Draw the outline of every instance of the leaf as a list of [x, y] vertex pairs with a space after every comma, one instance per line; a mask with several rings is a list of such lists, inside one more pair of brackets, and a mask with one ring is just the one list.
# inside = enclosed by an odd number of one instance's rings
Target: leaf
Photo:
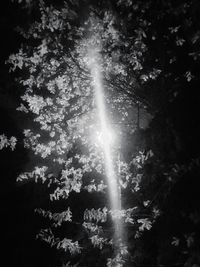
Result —
[[138, 219], [137, 222], [142, 225], [139, 226], [139, 230], [141, 231], [144, 231], [145, 229], [150, 230], [152, 227], [152, 222], [147, 218], [143, 218], [145, 219]]
[[90, 237], [90, 239], [92, 243], [94, 246], [95, 247], [99, 247], [97, 248], [102, 249], [104, 244], [105, 244], [109, 241], [108, 240], [104, 238], [97, 235], [92, 235], [94, 236]]
[[187, 246], [189, 249], [194, 243], [194, 233], [189, 234], [185, 235]]
[[178, 30], [179, 30], [181, 26], [180, 25], [175, 27], [170, 27], [168, 28], [171, 34], [172, 32], [172, 34], [178, 32]]
[[17, 141], [16, 137], [12, 136], [9, 140], [3, 133], [1, 136], [0, 134], [0, 150], [2, 150], [4, 148], [11, 147], [9, 148], [13, 151], [15, 149]]
[[179, 246], [180, 243], [180, 239], [176, 238], [178, 237], [173, 237], [173, 241], [170, 243], [175, 246]]
[[176, 41], [176, 45], [178, 46], [182, 46], [184, 44], [185, 40], [182, 38], [178, 38], [177, 36]]
[[143, 204], [146, 208], [150, 202], [150, 200], [145, 200], [147, 201], [143, 201]]
[[185, 76], [188, 82], [190, 82], [194, 77], [191, 73], [190, 71], [187, 71], [184, 76]]

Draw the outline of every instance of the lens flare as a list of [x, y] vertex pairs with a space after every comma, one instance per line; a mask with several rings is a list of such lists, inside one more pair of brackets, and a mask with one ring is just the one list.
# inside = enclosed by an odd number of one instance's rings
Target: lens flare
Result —
[[[105, 167], [110, 198], [111, 208], [113, 211], [121, 209], [121, 203], [120, 192], [117, 174], [115, 173], [114, 166], [112, 148], [114, 140], [114, 136], [112, 132], [109, 127], [109, 123], [104, 98], [104, 93], [101, 72], [98, 62], [98, 56], [93, 50], [90, 55], [91, 58], [90, 65], [91, 74], [93, 79], [94, 92], [95, 96], [95, 100], [99, 118], [100, 124], [100, 132], [96, 135], [99, 142], [102, 147], [104, 153], [105, 163]], [[115, 234], [115, 238], [120, 239], [122, 236], [122, 229], [120, 219], [116, 218], [114, 220]]]

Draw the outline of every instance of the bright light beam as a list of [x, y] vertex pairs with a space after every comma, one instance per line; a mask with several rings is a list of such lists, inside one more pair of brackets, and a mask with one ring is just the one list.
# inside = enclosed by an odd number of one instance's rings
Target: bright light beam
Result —
[[[96, 104], [98, 112], [100, 123], [101, 133], [99, 137], [102, 148], [104, 152], [105, 163], [105, 167], [108, 184], [109, 194], [110, 198], [111, 208], [113, 211], [117, 210], [121, 210], [121, 201], [120, 194], [117, 177], [114, 170], [114, 166], [112, 158], [112, 145], [114, 137], [109, 129], [109, 124], [106, 113], [106, 109], [104, 99], [104, 95], [102, 81], [101, 73], [97, 58], [97, 54], [93, 50], [90, 56], [91, 58], [90, 70], [91, 68], [91, 73], [93, 80]], [[121, 230], [121, 225], [120, 221], [117, 217], [114, 222], [115, 232], [115, 238], [121, 238], [122, 235]]]

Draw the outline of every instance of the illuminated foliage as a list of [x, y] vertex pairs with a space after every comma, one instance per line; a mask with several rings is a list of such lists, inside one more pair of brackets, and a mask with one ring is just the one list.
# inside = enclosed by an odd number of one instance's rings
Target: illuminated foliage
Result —
[[[112, 259], [113, 239], [112, 220], [120, 219], [131, 238], [130, 243], [137, 243], [145, 232], [151, 229], [161, 213], [157, 193], [157, 179], [166, 189], [165, 196], [171, 186], [185, 170], [183, 166], [170, 162], [163, 164], [163, 159], [159, 157], [162, 152], [155, 140], [151, 148], [146, 145], [138, 145], [138, 149], [122, 145], [113, 149], [115, 159], [124, 205], [121, 210], [112, 211], [106, 198], [107, 192], [107, 184], [105, 178], [104, 156], [94, 137], [100, 128], [94, 101], [93, 84], [89, 67], [91, 62], [91, 48], [98, 48], [100, 67], [103, 80], [108, 116], [113, 122], [113, 126], [120, 144], [124, 137], [132, 141], [136, 129], [135, 110], [136, 105], [154, 115], [162, 110], [164, 104], [174, 102], [181, 90], [181, 85], [185, 82], [191, 83], [196, 77], [194, 71], [185, 67], [177, 74], [174, 70], [181, 58], [177, 58], [177, 52], [189, 45], [190, 49], [186, 56], [197, 62], [200, 56], [196, 46], [199, 39], [199, 31], [188, 34], [192, 22], [189, 16], [190, 5], [186, 3], [176, 7], [169, 1], [155, 9], [154, 1], [117, 1], [112, 7], [99, 0], [99, 5], [88, 5], [86, 14], [81, 13], [81, 8], [88, 4], [84, 1], [70, 1], [61, 5], [47, 5], [44, 0], [36, 4], [31, 1], [17, 1], [37, 11], [36, 18], [27, 30], [18, 29], [24, 39], [24, 43], [17, 54], [12, 54], [7, 61], [10, 67], [10, 71], [19, 72], [18, 82], [22, 88], [21, 105], [16, 109], [32, 119], [32, 124], [24, 130], [24, 147], [38, 157], [40, 163], [17, 177], [18, 182], [33, 180], [48, 186], [50, 191], [49, 200], [54, 201], [65, 200], [67, 210], [55, 212], [38, 208], [34, 211], [50, 221], [51, 226], [41, 230], [37, 237], [72, 256], [72, 262], [76, 254], [84, 255], [84, 251], [97, 248], [102, 251], [108, 249], [109, 253], [105, 254], [108, 266], [123, 266], [129, 258], [128, 251], [132, 253], [132, 259], [137, 258], [134, 245], [127, 248], [122, 245], [119, 253]], [[72, 229], [78, 225], [85, 236], [57, 237], [56, 230], [66, 224]], [[72, 198], [87, 198], [91, 194], [100, 202], [96, 206], [88, 200], [88, 207], [74, 207]], [[15, 147], [16, 139], [9, 140], [2, 134], [0, 148], [8, 146]], [[164, 22], [169, 12], [174, 19], [172, 23], [168, 20]], [[171, 245], [179, 246], [178, 240], [175, 236]], [[165, 26], [165, 35], [159, 27], [160, 23]], [[189, 248], [193, 237], [189, 236], [187, 241]], [[187, 14], [188, 18], [182, 19], [182, 14]], [[76, 262], [81, 265], [81, 255]], [[118, 153], [122, 153], [122, 158], [118, 159]], [[80, 210], [77, 219], [76, 210]], [[148, 170], [154, 168], [153, 174]], [[147, 193], [149, 186], [151, 191]], [[156, 11], [151, 15], [152, 10]]]
[[0, 136], [0, 150], [4, 149], [2, 148], [10, 147], [12, 151], [13, 149], [14, 151], [17, 141], [17, 140], [13, 135], [10, 139], [8, 138], [3, 134], [1, 135]]

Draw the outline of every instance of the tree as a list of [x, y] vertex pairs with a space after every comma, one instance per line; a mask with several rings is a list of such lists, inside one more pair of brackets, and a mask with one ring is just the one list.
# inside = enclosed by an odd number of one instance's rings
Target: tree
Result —
[[[18, 177], [19, 181], [31, 180], [40, 181], [49, 188], [50, 199], [56, 201], [63, 199], [62, 204], [48, 204], [48, 210], [37, 208], [36, 212], [42, 215], [52, 222], [52, 226], [41, 230], [38, 236], [50, 244], [65, 251], [69, 254], [80, 253], [79, 257], [72, 257], [72, 262], [81, 266], [90, 266], [93, 259], [91, 254], [100, 255], [97, 249], [91, 251], [91, 247], [97, 247], [102, 251], [99, 265], [120, 266], [126, 261], [142, 261], [140, 256], [142, 240], [141, 233], [152, 228], [152, 224], [160, 216], [160, 211], [171, 188], [186, 169], [185, 165], [181, 165], [178, 157], [179, 149], [179, 137], [170, 117], [167, 113], [168, 108], [173, 104], [184, 83], [189, 82], [194, 78], [191, 70], [185, 67], [176, 73], [175, 69], [181, 65], [175, 55], [198, 58], [195, 43], [198, 42], [198, 31], [194, 32], [195, 37], [188, 52], [183, 35], [192, 40], [189, 31], [192, 23], [189, 16], [194, 4], [174, 4], [170, 1], [157, 1], [157, 7], [153, 1], [144, 2], [140, 1], [111, 1], [107, 5], [103, 0], [95, 4], [87, 1], [71, 1], [63, 5], [59, 2], [54, 6], [41, 1], [39, 5], [32, 3], [32, 12], [37, 18], [26, 31], [18, 29], [26, 40], [17, 54], [11, 55], [8, 61], [11, 65], [11, 70], [21, 69], [19, 81], [23, 88], [22, 103], [18, 110], [25, 112], [31, 120], [29, 129], [24, 130], [24, 145], [36, 155], [38, 164], [33, 169], [23, 173]], [[116, 130], [130, 139], [128, 145], [123, 144], [114, 153], [120, 152], [123, 156], [123, 160], [116, 160], [119, 169], [123, 203], [123, 209], [117, 213], [111, 211], [106, 197], [107, 189], [105, 177], [104, 156], [99, 146], [93, 140], [94, 131], [98, 127], [96, 111], [93, 95], [93, 84], [89, 64], [91, 59], [88, 50], [94, 47], [98, 49], [99, 60], [104, 81], [109, 118], [116, 123]], [[112, 218], [116, 217], [123, 219], [129, 238], [129, 258], [125, 246], [121, 247], [120, 252], [112, 259]], [[131, 146], [137, 133], [143, 133], [140, 129], [134, 133], [136, 126], [134, 113], [136, 104], [147, 110], [154, 117], [150, 129], [144, 131], [143, 142], [137, 144], [137, 149]], [[175, 147], [170, 153], [166, 153], [166, 149], [174, 143]], [[57, 230], [60, 225], [63, 231]], [[88, 200], [83, 203], [83, 198]], [[182, 14], [187, 14], [186, 18]]]
[[[199, 223], [187, 218], [193, 217], [194, 213], [199, 214], [199, 210], [196, 206], [198, 195], [195, 189], [198, 183], [199, 163], [199, 150], [197, 134], [199, 134], [197, 127], [200, 119], [196, 117], [199, 98], [195, 90], [199, 85], [199, 76], [196, 71], [199, 67], [198, 50], [197, 45], [199, 38], [199, 22], [197, 18], [199, 15], [199, 3], [195, 1], [150, 1], [143, 3], [139, 1], [118, 1], [123, 11], [122, 16], [126, 13], [128, 33], [133, 27], [136, 15], [142, 22], [146, 18], [146, 25], [145, 29], [146, 41], [149, 53], [147, 57], [149, 64], [157, 67], [161, 71], [158, 79], [150, 81], [144, 84], [142, 90], [147, 90], [147, 97], [156, 111], [156, 113], [148, 130], [145, 134], [147, 143], [155, 153], [157, 164], [154, 160], [153, 170], [148, 168], [148, 172], [151, 170], [148, 181], [154, 186], [159, 186], [155, 195], [154, 202], [157, 198], [162, 215], [159, 223], [154, 228], [159, 232], [151, 232], [160, 236], [157, 241], [157, 246], [162, 248], [157, 251], [157, 263], [152, 263], [167, 266], [177, 265], [194, 266], [199, 265], [199, 256], [198, 231]], [[171, 165], [171, 172], [165, 170], [165, 168]], [[150, 189], [149, 194], [155, 192], [155, 190]], [[172, 182], [171, 186], [167, 186], [168, 181]], [[149, 257], [146, 262], [150, 263]], [[144, 76], [145, 80], [149, 78]], [[192, 240], [192, 243], [186, 240]], [[173, 235], [176, 235], [173, 240]], [[151, 240], [152, 235], [148, 240]], [[158, 184], [154, 181], [157, 180]]]
[[[136, 45], [143, 46], [140, 37], [133, 45], [129, 42], [129, 53], [136, 53], [133, 62], [127, 51], [123, 56], [122, 47], [125, 36], [117, 29], [115, 19], [111, 11], [104, 6], [98, 17], [95, 13], [99, 10], [97, 6], [91, 8], [90, 18], [84, 18], [82, 24], [77, 20], [80, 3], [70, 4], [65, 3], [63, 7], [48, 6], [41, 0], [39, 6], [38, 21], [33, 23], [28, 31], [19, 30], [27, 41], [22, 47], [17, 54], [10, 56], [8, 61], [11, 65], [10, 70], [15, 71], [18, 67], [21, 71], [19, 81], [23, 88], [22, 102], [18, 110], [27, 113], [32, 120], [31, 129], [24, 129], [24, 145], [37, 156], [38, 165], [31, 170], [23, 173], [18, 177], [18, 181], [35, 180], [40, 181], [50, 187], [50, 200], [66, 199], [65, 205], [74, 201], [75, 196], [73, 192], [80, 194], [80, 202], [85, 193], [81, 191], [95, 192], [94, 196], [99, 202], [93, 203], [93, 207], [82, 205], [79, 209], [75, 206], [67, 206], [63, 212], [54, 212], [37, 208], [36, 212], [52, 221], [52, 228], [42, 229], [38, 236], [47, 242], [72, 254], [81, 252], [85, 261], [82, 247], [91, 247], [90, 243], [101, 249], [105, 246], [105, 256], [103, 253], [105, 264], [108, 257], [107, 266], [117, 265], [121, 266], [127, 253], [126, 247], [122, 246], [119, 253], [112, 261], [112, 249], [107, 249], [112, 243], [112, 225], [109, 218], [121, 217], [128, 225], [136, 224], [136, 233], [138, 237], [140, 231], [151, 228], [152, 221], [156, 215], [151, 218], [144, 218], [137, 215], [133, 220], [132, 216], [139, 208], [127, 203], [126, 208], [117, 213], [110, 210], [105, 195], [107, 186], [104, 181], [105, 171], [101, 149], [91, 139], [95, 128], [98, 128], [96, 110], [93, 98], [93, 90], [90, 71], [88, 65], [90, 58], [87, 50], [93, 47], [100, 47], [99, 56], [107, 94], [108, 111], [110, 118], [117, 119], [118, 124], [122, 123], [126, 124], [133, 104], [139, 101], [134, 92], [130, 93], [130, 87], [126, 85], [134, 83], [135, 79], [132, 75], [131, 68], [138, 72], [142, 68], [139, 60], [140, 54]], [[138, 171], [148, 158], [154, 155], [150, 152], [146, 154], [140, 153], [134, 160], [129, 158], [129, 163], [120, 161], [120, 186], [130, 192], [138, 191], [142, 173]], [[63, 223], [68, 226], [68, 234], [78, 227], [84, 232], [77, 237], [79, 241], [73, 240], [74, 236], [61, 238], [55, 236], [57, 229]], [[135, 125], [131, 124], [128, 130], [134, 130]], [[108, 226], [109, 231], [104, 231], [104, 224]], [[85, 241], [86, 235], [90, 241]], [[80, 257], [79, 262], [84, 261]], [[123, 60], [120, 63], [119, 57]]]

